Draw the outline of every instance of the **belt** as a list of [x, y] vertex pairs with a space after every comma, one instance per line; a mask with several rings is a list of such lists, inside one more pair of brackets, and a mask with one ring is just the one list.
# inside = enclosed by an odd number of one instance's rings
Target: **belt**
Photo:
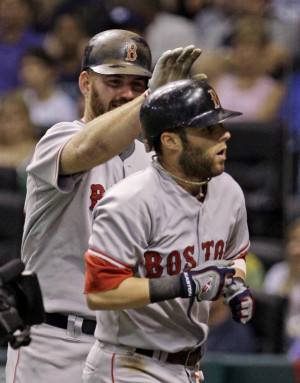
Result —
[[[169, 353], [159, 352], [158, 354], [164, 354], [166, 355], [165, 362], [173, 364], [179, 364], [187, 366], [195, 366], [200, 360], [202, 356], [201, 347], [198, 347], [197, 349], [190, 351], [182, 351], [175, 353]], [[135, 351], [136, 353], [144, 355], [150, 357], [155, 357], [156, 351], [144, 349], [137, 348]], [[158, 359], [162, 360], [159, 355], [158, 355]]]
[[94, 320], [81, 318], [74, 315], [65, 315], [58, 313], [46, 313], [45, 318], [46, 316], [45, 323], [46, 323], [52, 326], [58, 327], [64, 329], [66, 329], [75, 336], [79, 336], [81, 332], [88, 335], [93, 335], [96, 327], [96, 321]]

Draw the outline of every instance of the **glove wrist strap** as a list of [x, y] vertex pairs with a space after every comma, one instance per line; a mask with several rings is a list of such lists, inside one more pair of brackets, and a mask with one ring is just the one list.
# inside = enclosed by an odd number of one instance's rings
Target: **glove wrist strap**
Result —
[[196, 291], [196, 285], [194, 281], [188, 272], [184, 272], [178, 275], [159, 278], [154, 278], [149, 280], [149, 284], [150, 298], [151, 303], [173, 299], [177, 297], [188, 298], [194, 296]]

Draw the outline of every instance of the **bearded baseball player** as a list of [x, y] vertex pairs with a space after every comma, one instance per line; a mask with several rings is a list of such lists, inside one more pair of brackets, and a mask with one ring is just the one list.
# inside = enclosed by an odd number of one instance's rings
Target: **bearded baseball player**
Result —
[[[137, 34], [124, 30], [108, 30], [98, 34], [90, 40], [85, 50], [81, 72], [79, 76], [79, 87], [84, 98], [84, 112], [81, 121], [59, 123], [49, 129], [37, 145], [32, 161], [28, 167], [27, 194], [25, 205], [26, 218], [22, 246], [22, 258], [27, 268], [37, 273], [41, 285], [46, 313], [45, 323], [31, 328], [32, 341], [29, 346], [16, 350], [9, 348], [6, 370], [6, 383], [25, 383], [80, 382], [85, 359], [94, 341], [95, 313], [87, 308], [82, 290], [84, 285], [84, 262], [83, 255], [87, 248], [91, 227], [92, 212], [96, 203], [110, 187], [130, 174], [147, 166], [151, 157], [145, 152], [143, 144], [135, 139], [140, 135], [139, 113], [151, 73], [151, 52], [145, 40]], [[157, 62], [149, 86], [152, 90], [167, 82], [188, 77], [191, 66], [201, 53], [200, 49], [190, 46], [165, 52]]]
[[208, 321], [210, 302], [223, 295], [226, 304], [230, 305], [234, 319], [245, 324], [252, 316], [252, 296], [244, 281], [246, 269], [245, 257], [249, 247], [249, 241], [244, 196], [239, 186], [224, 170], [227, 145], [230, 135], [222, 123], [226, 119], [240, 115], [241, 113], [223, 109], [213, 88], [204, 80], [189, 79], [170, 83], [153, 92], [144, 103], [141, 109], [141, 121], [148, 147], [154, 149], [156, 155], [148, 168], [129, 177], [110, 189], [95, 208], [92, 232], [85, 257], [86, 265], [85, 290], [88, 306], [97, 313], [96, 341], [88, 356], [83, 373], [83, 381], [87, 383], [136, 382], [143, 383], [150, 382], [177, 383], [200, 382], [203, 377], [200, 368], [200, 361], [208, 331]]

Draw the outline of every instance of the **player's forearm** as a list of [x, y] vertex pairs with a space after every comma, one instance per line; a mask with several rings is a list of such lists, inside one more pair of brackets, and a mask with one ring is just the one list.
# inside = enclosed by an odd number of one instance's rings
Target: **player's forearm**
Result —
[[73, 174], [89, 170], [94, 167], [107, 161], [127, 148], [134, 139], [139, 135], [140, 131], [139, 113], [141, 104], [144, 100], [144, 95], [142, 95], [122, 106], [100, 116], [89, 122], [83, 129], [73, 136], [63, 149], [60, 160], [60, 174]]
[[222, 291], [224, 286], [231, 281], [235, 270], [231, 267], [234, 262], [225, 260], [206, 262], [202, 265], [190, 271], [180, 273], [176, 275], [150, 279], [131, 277], [124, 280], [119, 284], [117, 288], [103, 292], [87, 294], [87, 303], [90, 309], [95, 310], [117, 310], [137, 308], [142, 307], [150, 303], [154, 303], [172, 299], [179, 297], [184, 298], [189, 298], [196, 296], [199, 301], [204, 300], [214, 300], [218, 298]]
[[133, 277], [125, 280], [115, 289], [109, 290], [110, 291], [91, 293], [87, 294], [87, 303], [89, 308], [93, 310], [118, 310], [142, 307], [150, 303], [149, 292], [149, 279], [143, 278], [137, 278]]

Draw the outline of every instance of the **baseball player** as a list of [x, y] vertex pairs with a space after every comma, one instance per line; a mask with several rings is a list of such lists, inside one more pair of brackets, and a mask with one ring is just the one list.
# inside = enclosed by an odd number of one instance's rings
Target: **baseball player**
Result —
[[[84, 267], [83, 254], [87, 247], [91, 228], [91, 214], [96, 203], [111, 186], [125, 177], [149, 164], [149, 155], [145, 152], [143, 144], [135, 139], [140, 133], [139, 111], [146, 94], [147, 82], [151, 75], [151, 53], [145, 40], [137, 34], [123, 30], [108, 30], [98, 34], [89, 41], [84, 53], [82, 68], [79, 78], [79, 87], [84, 97], [84, 113], [80, 121], [58, 123], [48, 130], [37, 146], [32, 161], [28, 166], [27, 193], [25, 207], [26, 215], [22, 245], [22, 258], [27, 267], [38, 274], [43, 295], [46, 313], [46, 323], [32, 328], [32, 341], [30, 345], [17, 351], [9, 349], [6, 370], [6, 383], [33, 382], [80, 382], [84, 362], [92, 343], [96, 323], [94, 313], [87, 308], [82, 291], [84, 283]], [[151, 90], [169, 81], [187, 77], [191, 66], [202, 51], [190, 46], [165, 52], [155, 67], [149, 86]]]
[[88, 306], [97, 312], [96, 341], [88, 356], [83, 373], [84, 383], [133, 382], [160, 382], [167, 383], [200, 382], [202, 377], [199, 365], [208, 331], [209, 302], [224, 294], [226, 303], [230, 305], [234, 319], [245, 324], [252, 316], [252, 298], [249, 290], [244, 283], [245, 271], [245, 256], [249, 247], [249, 242], [245, 204], [243, 194], [239, 186], [224, 170], [227, 144], [230, 135], [221, 122], [240, 113], [223, 109], [213, 88], [204, 80], [188, 79], [167, 84], [151, 94], [141, 107], [141, 120], [148, 146], [154, 148], [156, 155], [152, 164], [111, 188], [94, 209], [94, 220], [88, 249], [85, 256], [86, 265], [85, 290]]

